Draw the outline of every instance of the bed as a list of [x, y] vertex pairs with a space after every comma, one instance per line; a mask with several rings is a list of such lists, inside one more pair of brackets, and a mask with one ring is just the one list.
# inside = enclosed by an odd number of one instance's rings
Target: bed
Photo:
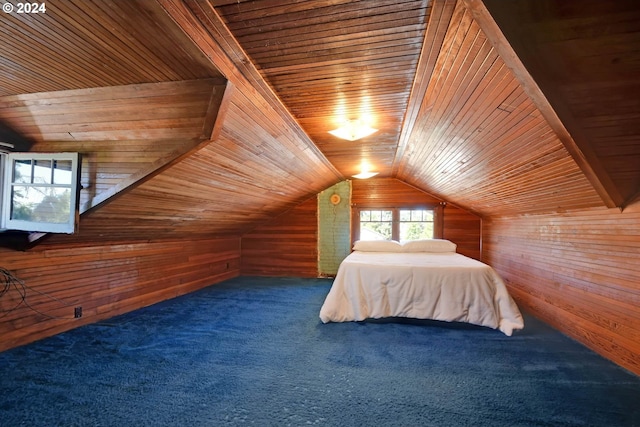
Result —
[[457, 253], [455, 244], [447, 240], [430, 239], [402, 244], [394, 241], [358, 241], [354, 246], [354, 251], [346, 257], [339, 267], [336, 277], [320, 311], [320, 318], [323, 323], [353, 321], [396, 317], [439, 320], [449, 322], [463, 322], [498, 329], [510, 337], [514, 331], [524, 327], [523, 317], [500, 276], [488, 265]]

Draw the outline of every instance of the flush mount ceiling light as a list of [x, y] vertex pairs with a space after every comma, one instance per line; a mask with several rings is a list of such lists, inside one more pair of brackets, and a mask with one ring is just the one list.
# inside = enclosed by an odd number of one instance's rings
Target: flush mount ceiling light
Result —
[[371, 164], [365, 160], [360, 163], [360, 173], [356, 175], [353, 175], [354, 178], [363, 179], [372, 178], [370, 177], [374, 176], [378, 175], [378, 172], [372, 172], [371, 169]]
[[362, 179], [367, 179], [372, 177], [378, 174], [377, 172], [364, 171], [358, 174], [354, 175], [353, 174], [353, 178]]
[[362, 179], [367, 179], [377, 175], [378, 173], [379, 172], [374, 172], [370, 169], [375, 169], [367, 160], [363, 160], [360, 165], [359, 167], [360, 171], [361, 172], [357, 174], [352, 176], [353, 178]]
[[372, 127], [360, 120], [348, 120], [344, 125], [336, 129], [328, 131], [333, 135], [342, 139], [353, 141], [363, 138], [372, 134], [379, 130]]

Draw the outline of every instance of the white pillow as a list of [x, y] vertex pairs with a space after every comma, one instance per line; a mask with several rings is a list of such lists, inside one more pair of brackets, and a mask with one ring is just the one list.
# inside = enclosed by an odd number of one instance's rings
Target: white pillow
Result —
[[402, 252], [402, 245], [398, 241], [392, 240], [359, 240], [354, 243], [353, 250], [357, 251], [372, 252]]
[[457, 245], [449, 240], [439, 239], [425, 239], [423, 240], [417, 240], [404, 242], [401, 247], [403, 252], [429, 252], [433, 253], [456, 252]]

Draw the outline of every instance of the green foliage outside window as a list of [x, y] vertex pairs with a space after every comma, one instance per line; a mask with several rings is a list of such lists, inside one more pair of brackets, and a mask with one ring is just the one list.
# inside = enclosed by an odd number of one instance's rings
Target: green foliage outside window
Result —
[[[402, 241], [425, 239], [429, 239], [434, 237], [434, 210], [418, 209], [416, 210], [364, 210], [360, 211], [360, 238], [367, 240], [392, 240], [393, 236]], [[394, 234], [394, 221], [396, 225], [396, 230]]]
[[369, 240], [392, 240], [392, 223], [393, 215], [392, 211], [368, 210], [360, 212], [361, 238]]

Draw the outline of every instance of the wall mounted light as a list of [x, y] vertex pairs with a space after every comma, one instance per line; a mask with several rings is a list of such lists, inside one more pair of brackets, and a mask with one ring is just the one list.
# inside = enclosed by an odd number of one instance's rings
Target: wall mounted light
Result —
[[342, 139], [353, 141], [363, 138], [372, 134], [378, 131], [378, 129], [372, 128], [368, 124], [361, 120], [348, 120], [344, 125], [336, 129], [328, 131], [333, 135]]

